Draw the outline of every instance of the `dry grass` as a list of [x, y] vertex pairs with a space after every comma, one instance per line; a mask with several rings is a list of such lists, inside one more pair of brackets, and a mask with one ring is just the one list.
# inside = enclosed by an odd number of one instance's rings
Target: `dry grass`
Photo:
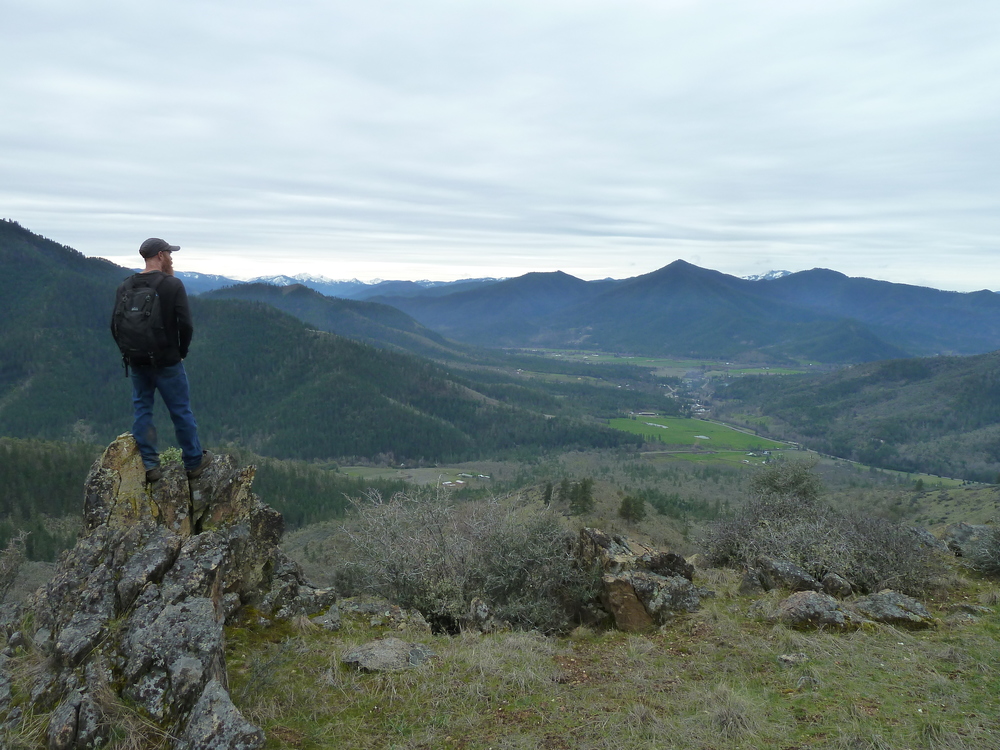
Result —
[[[735, 576], [711, 574], [719, 594], [700, 611], [648, 636], [578, 628], [561, 638], [515, 632], [438, 636], [371, 626], [366, 618], [345, 614], [343, 630], [335, 633], [283, 629], [230, 631], [230, 669], [235, 701], [269, 733], [268, 747], [327, 748], [331, 747], [431, 749], [542, 748], [722, 750], [741, 748], [897, 748], [959, 750], [1000, 746], [1000, 725], [995, 696], [1000, 693], [1000, 631], [995, 613], [959, 627], [910, 632], [884, 627], [849, 634], [803, 633], [746, 617], [751, 601], [737, 597]], [[340, 657], [350, 646], [390, 634], [427, 645], [437, 657], [409, 672], [365, 674], [341, 665]], [[984, 581], [971, 580], [958, 595], [977, 602], [993, 588]], [[806, 661], [784, 667], [778, 655], [806, 654]]]
[[[233, 699], [247, 717], [265, 729], [268, 748], [336, 748], [422, 750], [546, 749], [725, 750], [744, 748], [967, 750], [1000, 747], [1000, 718], [995, 707], [1000, 688], [1000, 630], [996, 611], [961, 626], [912, 632], [883, 627], [847, 634], [798, 632], [746, 617], [752, 601], [736, 596], [737, 578], [725, 572], [708, 575], [718, 593], [702, 610], [652, 634], [636, 635], [578, 627], [562, 638], [528, 632], [472, 633], [444, 636], [372, 625], [369, 616], [344, 612], [342, 630], [331, 632], [291, 622], [269, 628], [253, 624], [227, 630], [227, 660]], [[342, 665], [341, 657], [350, 647], [389, 635], [425, 645], [436, 655], [416, 669], [371, 675]], [[129, 707], [107, 695], [100, 705], [118, 728], [111, 747], [132, 750], [167, 747], [168, 739]], [[0, 740], [12, 750], [44, 747], [45, 716], [30, 716], [21, 734]], [[984, 602], [996, 586], [974, 578], [956, 595], [960, 601]], [[41, 667], [37, 654], [20, 653], [13, 661], [22, 684]], [[786, 654], [806, 655], [788, 665], [777, 658]], [[936, 602], [938, 616], [945, 617], [947, 602]]]

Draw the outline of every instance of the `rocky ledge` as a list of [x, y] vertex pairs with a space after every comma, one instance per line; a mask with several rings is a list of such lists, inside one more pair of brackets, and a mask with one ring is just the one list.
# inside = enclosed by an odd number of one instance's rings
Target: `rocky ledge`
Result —
[[[88, 474], [84, 500], [84, 527], [76, 547], [63, 556], [53, 579], [19, 608], [6, 610], [0, 618], [0, 636], [7, 636], [7, 647], [0, 659], [0, 725], [13, 730], [27, 714], [49, 713], [48, 747], [54, 749], [96, 747], [104, 743], [111, 729], [107, 706], [124, 701], [137, 706], [172, 739], [172, 748], [189, 750], [261, 748], [264, 733], [246, 720], [231, 702], [227, 687], [223, 625], [246, 606], [266, 617], [283, 618], [320, 613], [334, 605], [334, 592], [309, 586], [299, 567], [278, 548], [284, 520], [250, 491], [256, 467], [237, 467], [231, 456], [217, 456], [199, 480], [189, 482], [180, 464], [166, 467], [161, 481], [149, 486], [132, 436], [123, 435], [110, 445]], [[38, 668], [19, 673], [22, 701], [12, 700], [12, 678], [3, 665], [26, 652], [37, 656]]]

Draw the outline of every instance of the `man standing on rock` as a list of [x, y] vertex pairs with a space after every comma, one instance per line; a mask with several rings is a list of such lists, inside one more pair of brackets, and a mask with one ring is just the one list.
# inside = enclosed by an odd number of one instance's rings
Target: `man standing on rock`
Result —
[[197, 431], [197, 425], [190, 406], [189, 384], [183, 364], [193, 335], [193, 329], [186, 291], [182, 282], [173, 275], [172, 253], [181, 249], [158, 238], [148, 238], [138, 250], [146, 265], [144, 270], [127, 278], [118, 288], [111, 323], [111, 331], [122, 353], [126, 374], [131, 369], [134, 410], [133, 436], [138, 446], [146, 472], [146, 482], [157, 482], [162, 475], [153, 419], [154, 394], [157, 389], [170, 414], [188, 478], [197, 479], [211, 462], [212, 454], [202, 450]]

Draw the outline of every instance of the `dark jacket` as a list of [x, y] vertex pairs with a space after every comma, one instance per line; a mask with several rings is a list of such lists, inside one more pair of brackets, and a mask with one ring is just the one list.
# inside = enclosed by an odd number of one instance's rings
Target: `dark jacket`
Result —
[[[186, 291], [182, 282], [174, 276], [164, 276], [161, 271], [136, 274], [123, 281], [116, 292], [116, 300], [120, 298], [135, 277], [154, 280], [157, 274], [164, 277], [155, 290], [160, 299], [160, 306], [168, 345], [156, 362], [157, 366], [169, 366], [177, 363], [186, 358], [193, 333], [192, 320]], [[131, 361], [131, 365], [150, 365], [148, 361]], [[112, 333], [114, 330], [114, 321], [112, 317]]]

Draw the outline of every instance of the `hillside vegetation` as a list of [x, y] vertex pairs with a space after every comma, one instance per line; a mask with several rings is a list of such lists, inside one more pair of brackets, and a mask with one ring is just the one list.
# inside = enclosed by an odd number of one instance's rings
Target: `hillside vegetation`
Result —
[[906, 471], [920, 471], [984, 482], [997, 482], [1000, 469], [1000, 351], [971, 357], [942, 357], [888, 361], [860, 365], [824, 376], [743, 377], [714, 390], [718, 415], [754, 413], [771, 417], [766, 427], [757, 422], [758, 429], [800, 442], [815, 450], [872, 465]]
[[256, 283], [226, 287], [200, 295], [202, 299], [232, 299], [265, 303], [289, 314], [318, 329], [368, 343], [374, 346], [431, 358], [466, 361], [471, 358], [462, 348], [423, 326], [396, 308], [372, 302], [348, 300], [325, 296], [301, 284], [278, 286]]

